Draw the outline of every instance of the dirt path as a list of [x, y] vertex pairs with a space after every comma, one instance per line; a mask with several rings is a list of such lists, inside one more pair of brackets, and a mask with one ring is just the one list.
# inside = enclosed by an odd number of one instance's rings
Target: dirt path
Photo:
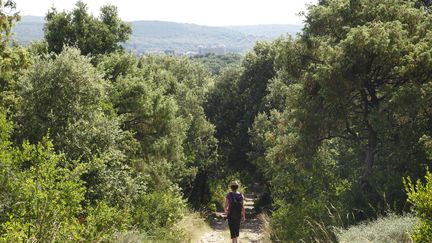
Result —
[[[241, 225], [240, 233], [239, 242], [243, 243], [247, 243], [251, 242], [254, 243], [258, 242], [262, 242], [262, 233], [261, 229], [262, 223], [255, 211], [253, 206], [254, 202], [255, 195], [245, 195], [246, 222]], [[223, 218], [223, 214], [220, 212], [214, 214], [211, 220], [210, 224], [212, 231], [205, 234], [198, 242], [203, 243], [215, 243], [230, 242], [230, 235], [227, 221]]]

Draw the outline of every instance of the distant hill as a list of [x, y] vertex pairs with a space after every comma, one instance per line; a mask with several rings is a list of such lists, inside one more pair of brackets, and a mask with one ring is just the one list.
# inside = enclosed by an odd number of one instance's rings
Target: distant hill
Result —
[[[272, 39], [286, 33], [294, 35], [301, 30], [302, 26], [294, 25], [265, 25], [243, 26], [213, 27], [190, 24], [160, 21], [134, 21], [130, 23], [133, 30], [132, 39], [123, 45], [128, 49], [139, 53], [146, 52], [158, 52], [166, 50], [174, 50], [177, 52], [196, 52], [200, 46], [224, 45], [227, 52], [237, 52], [242, 53], [252, 48], [256, 41]], [[20, 43], [26, 45], [32, 42], [43, 38], [43, 30], [44, 18], [36, 16], [23, 16], [21, 21], [14, 27], [15, 39]]]
[[169, 22], [159, 21], [134, 21], [136, 22], [131, 22], [133, 33], [131, 40], [125, 45], [130, 49], [135, 49], [139, 51], [154, 51], [170, 49], [183, 52], [190, 51], [196, 51], [200, 45], [204, 46], [221, 45], [225, 45], [227, 50], [233, 52], [242, 52], [248, 49], [250, 49], [258, 38], [254, 36], [249, 36], [237, 31], [221, 27], [214, 27], [202, 26], [194, 24], [189, 24]]
[[44, 17], [34, 16], [22, 16], [21, 21], [16, 24], [12, 30], [16, 33], [14, 37], [20, 44], [27, 45], [34, 41], [38, 40], [43, 39], [44, 35], [43, 31], [44, 21], [45, 23]]
[[296, 36], [297, 34], [298, 33], [302, 31], [303, 26], [299, 25], [279, 24], [273, 24], [269, 25], [257, 25], [235, 26], [228, 26], [224, 27], [226, 28], [240, 32], [244, 34], [267, 38], [276, 38], [282, 35], [288, 34], [292, 36]]

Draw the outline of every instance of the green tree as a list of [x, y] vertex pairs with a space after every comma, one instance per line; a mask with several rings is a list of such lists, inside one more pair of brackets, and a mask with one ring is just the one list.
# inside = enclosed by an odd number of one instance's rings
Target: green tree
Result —
[[80, 177], [85, 171], [85, 166], [76, 164], [65, 159], [64, 155], [55, 153], [51, 142], [45, 138], [35, 146], [26, 142], [19, 148], [13, 147], [10, 139], [12, 124], [6, 120], [4, 111], [0, 115], [0, 179], [1, 183], [0, 200], [0, 240], [7, 242], [31, 240], [50, 241], [58, 240], [63, 241], [72, 241], [78, 237], [75, 233], [79, 226], [77, 218], [82, 212], [81, 204], [84, 199], [84, 184]]
[[4, 50], [9, 44], [11, 33], [12, 28], [15, 22], [20, 20], [20, 16], [19, 15], [16, 11], [16, 3], [12, 0], [5, 0], [7, 1], [2, 0], [1, 2], [0, 0], [0, 35], [0, 50]]
[[[425, 47], [430, 41], [430, 35], [423, 28], [432, 24], [430, 15], [423, 10], [416, 8], [414, 2], [398, 1], [383, 2], [369, 1], [329, 1], [327, 6], [318, 6], [311, 8], [307, 21], [304, 37], [306, 43], [310, 42], [312, 46], [308, 51], [312, 60], [303, 74], [309, 93], [311, 105], [308, 109], [311, 115], [305, 122], [306, 127], [311, 126], [311, 130], [304, 131], [316, 133], [308, 138], [308, 144], [319, 144], [315, 142], [336, 137], [357, 143], [357, 147], [364, 151], [357, 175], [362, 188], [369, 193], [389, 190], [373, 181], [390, 172], [402, 173], [418, 171], [424, 153], [418, 141], [427, 129], [428, 116], [421, 110], [429, 110], [427, 89], [429, 85], [429, 59]], [[410, 167], [405, 161], [418, 161]], [[338, 21], [336, 30], [330, 22]], [[385, 164], [392, 163], [390, 168]], [[395, 195], [394, 199], [402, 197]]]
[[131, 155], [137, 169], [151, 175], [150, 188], [159, 187], [165, 187], [174, 181], [179, 184], [186, 196], [192, 195], [191, 199], [200, 202], [209, 196], [206, 187], [207, 172], [213, 171], [217, 156], [217, 142], [214, 136], [214, 126], [208, 122], [204, 113], [203, 105], [213, 80], [210, 74], [201, 66], [185, 58], [161, 57], [147, 57], [138, 59], [132, 55], [123, 53], [114, 53], [97, 59], [99, 69], [105, 72], [105, 76], [113, 82], [115, 89], [111, 97], [115, 108], [122, 119], [122, 128], [133, 133], [134, 139], [139, 145], [139, 149]]
[[247, 168], [252, 174], [254, 170], [254, 165], [248, 162], [247, 154], [250, 150], [250, 138], [247, 130], [252, 126], [254, 119], [257, 114], [265, 109], [263, 98], [267, 95], [267, 82], [275, 76], [274, 62], [275, 56], [271, 43], [261, 42], [254, 47], [254, 50], [246, 55], [240, 67], [232, 67], [221, 74], [216, 81], [214, 89], [209, 95], [206, 107], [206, 112], [211, 122], [216, 125], [217, 133], [217, 137], [221, 142], [221, 150], [228, 165], [232, 168], [243, 171]]
[[48, 51], [59, 53], [63, 50], [64, 46], [75, 46], [79, 48], [84, 55], [90, 54], [94, 56], [101, 54], [113, 52], [122, 49], [120, 43], [127, 41], [131, 33], [131, 27], [122, 21], [118, 16], [118, 12], [116, 7], [112, 5], [103, 6], [100, 11], [100, 16], [97, 18], [88, 13], [88, 9], [85, 3], [78, 1], [74, 9], [70, 12], [58, 12], [55, 8], [49, 11], [46, 17], [45, 32], [45, 36], [48, 46]]
[[[354, 213], [355, 221], [376, 216], [376, 212], [386, 210], [386, 202], [394, 204], [396, 210], [402, 210], [405, 203], [405, 196], [402, 192], [401, 178], [408, 174], [417, 178], [422, 176], [422, 166], [426, 161], [426, 153], [420, 141], [421, 136], [430, 134], [431, 105], [430, 92], [430, 57], [427, 47], [432, 39], [429, 31], [425, 31], [432, 24], [430, 14], [423, 8], [419, 8], [414, 1], [360, 1], [330, 0], [310, 7], [303, 34], [296, 40], [285, 39], [275, 42], [277, 76], [267, 86], [269, 93], [266, 99], [267, 105], [274, 110], [258, 116], [252, 131], [254, 150], [250, 154], [269, 182], [276, 206], [282, 209], [274, 214], [273, 222], [278, 236], [287, 240], [311, 239], [310, 226], [304, 223], [307, 217], [322, 220], [326, 217], [322, 213], [326, 206], [333, 205], [341, 212]], [[294, 232], [283, 228], [289, 221], [295, 226]]]
[[78, 159], [82, 157], [86, 160], [97, 154], [108, 150], [113, 147], [120, 132], [114, 120], [110, 119], [109, 115], [105, 114], [103, 108], [108, 99], [107, 93], [109, 88], [109, 83], [102, 79], [102, 75], [92, 66], [89, 58], [80, 55], [79, 50], [69, 48], [53, 58], [45, 57], [40, 57], [29, 71], [25, 74], [20, 83], [23, 106], [21, 123], [23, 136], [33, 142], [38, 141], [49, 132], [57, 148], [62, 150], [73, 159]]
[[75, 160], [90, 164], [90, 169], [83, 177], [88, 188], [86, 198], [91, 204], [96, 200], [105, 200], [113, 205], [121, 205], [126, 200], [131, 200], [143, 190], [143, 177], [132, 169], [132, 163], [125, 154], [134, 151], [134, 144], [129, 140], [132, 136], [120, 128], [120, 122], [109, 99], [108, 93], [111, 88], [111, 84], [103, 79], [102, 75], [91, 63], [91, 59], [81, 55], [78, 49], [67, 48], [61, 53], [54, 56], [43, 56], [38, 58], [33, 66], [22, 78], [20, 84], [20, 96], [24, 102], [19, 118], [19, 136], [21, 140], [28, 139], [34, 143], [41, 140], [46, 134], [50, 134], [56, 151], [65, 153], [68, 159]]
[[184, 120], [176, 116], [178, 107], [173, 99], [164, 96], [150, 80], [144, 78], [130, 77], [127, 76], [118, 80], [116, 84], [116, 93], [114, 97], [114, 106], [117, 110], [118, 114], [123, 117], [123, 129], [133, 132], [136, 140], [140, 145], [138, 150], [135, 165], [139, 170], [152, 175], [152, 189], [156, 186], [165, 187], [169, 186], [171, 181], [176, 182], [181, 178], [184, 172], [185, 159], [182, 144], [186, 137]]
[[180, 184], [185, 194], [196, 207], [200, 207], [200, 204], [207, 203], [209, 199], [209, 179], [215, 177], [220, 170], [217, 152], [218, 142], [215, 136], [215, 128], [213, 124], [208, 121], [204, 110], [204, 106], [212, 86], [213, 86], [213, 78], [210, 74], [204, 67], [184, 58], [156, 57], [148, 57], [141, 60], [143, 66], [148, 68], [147, 72], [153, 73], [156, 85], [162, 88], [164, 93], [175, 100], [179, 107], [177, 115], [183, 119], [186, 125], [186, 138], [183, 144], [187, 167], [195, 169], [195, 174], [194, 178], [184, 178]]
[[208, 54], [200, 56], [196, 56], [191, 59], [193, 60], [203, 64], [207, 67], [209, 68], [213, 75], [219, 75], [223, 70], [223, 69], [236, 65], [240, 65], [243, 57], [239, 54], [233, 53], [227, 53], [229, 54], [222, 55]]
[[6, 1], [0, 1], [0, 106], [7, 108], [9, 113], [14, 113], [19, 105], [19, 100], [15, 92], [16, 87], [16, 83], [22, 71], [29, 67], [31, 60], [29, 53], [23, 48], [18, 46], [12, 45], [11, 37], [12, 35], [12, 28], [16, 21], [19, 21], [20, 17], [16, 10], [16, 5], [14, 1], [8, 0]]

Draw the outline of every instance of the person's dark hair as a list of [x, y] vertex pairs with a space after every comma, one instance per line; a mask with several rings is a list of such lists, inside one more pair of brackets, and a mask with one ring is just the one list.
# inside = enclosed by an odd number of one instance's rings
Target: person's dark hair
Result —
[[237, 190], [239, 186], [237, 185], [231, 185], [230, 188], [231, 186], [231, 190], [236, 191]]

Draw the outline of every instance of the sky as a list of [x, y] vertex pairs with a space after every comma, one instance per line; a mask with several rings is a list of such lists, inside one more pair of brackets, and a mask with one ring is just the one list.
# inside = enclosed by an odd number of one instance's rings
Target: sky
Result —
[[[184, 23], [190, 23], [213, 26], [242, 25], [269, 24], [302, 24], [303, 18], [298, 14], [302, 11], [306, 11], [307, 4], [315, 3], [317, 0], [106, 0], [84, 0], [93, 14], [98, 16], [99, 8], [106, 4], [112, 4], [118, 7], [120, 17], [125, 21], [142, 20], [153, 20], [170, 21]], [[25, 15], [44, 16], [53, 5], [59, 10], [71, 10], [74, 6], [76, 0], [15, 0], [17, 8], [21, 15]]]

